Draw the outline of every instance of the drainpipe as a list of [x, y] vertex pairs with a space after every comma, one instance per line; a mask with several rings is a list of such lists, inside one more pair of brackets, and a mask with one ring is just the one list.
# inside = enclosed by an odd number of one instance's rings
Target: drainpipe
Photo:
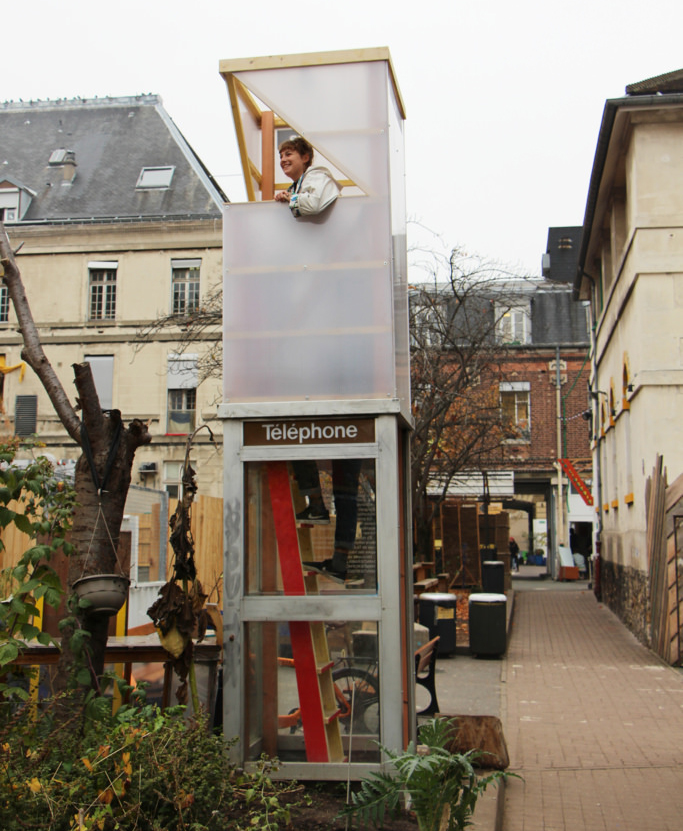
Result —
[[[597, 600], [602, 601], [601, 554], [603, 520], [602, 509], [602, 482], [601, 459], [599, 436], [600, 414], [600, 405], [599, 398], [597, 394], [591, 402], [593, 406], [593, 420], [592, 424], [594, 445], [593, 457], [594, 469], [594, 485], [593, 489], [597, 518], [593, 543], [593, 590]], [[590, 389], [599, 390], [597, 358], [597, 337], [596, 333], [597, 323], [593, 318], [593, 312], [596, 307], [597, 301], [595, 295], [598, 290], [598, 284], [591, 278], [592, 285], [591, 321], [592, 375]]]
[[563, 483], [563, 474], [559, 459], [562, 458], [562, 423], [561, 388], [560, 347], [557, 345], [555, 358], [556, 368], [556, 421], [557, 461], [555, 465], [557, 473], [557, 528], [556, 543], [557, 549], [554, 553], [555, 559], [555, 567], [559, 556], [559, 545], [563, 544], [565, 535], [564, 528]]

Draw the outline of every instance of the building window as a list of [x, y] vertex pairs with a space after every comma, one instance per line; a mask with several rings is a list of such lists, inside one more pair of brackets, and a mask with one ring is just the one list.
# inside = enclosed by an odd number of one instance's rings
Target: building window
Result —
[[517, 382], [513, 383], [500, 383], [500, 402], [503, 427], [508, 441], [530, 441], [530, 386], [528, 382]]
[[168, 410], [167, 433], [172, 434], [187, 434], [193, 431], [195, 426], [196, 389], [168, 389]]
[[8, 182], [5, 180], [0, 188], [0, 221], [7, 222], [13, 222], [17, 221], [21, 194], [19, 188], [15, 187], [8, 187]]
[[531, 342], [531, 324], [530, 309], [528, 305], [522, 306], [517, 306], [509, 308], [497, 310], [497, 331], [500, 342], [504, 344], [527, 344]]
[[23, 437], [30, 436], [36, 433], [37, 429], [37, 395], [17, 395], [15, 403], [15, 435]]
[[201, 260], [172, 260], [172, 315], [188, 315], [198, 309], [199, 305], [200, 279], [200, 268]]
[[172, 499], [180, 499], [182, 474], [183, 468], [182, 462], [164, 462], [163, 468], [164, 472], [164, 488]]
[[8, 289], [4, 282], [5, 281], [0, 281], [0, 323], [6, 323], [9, 319], [9, 307], [10, 301]]
[[171, 183], [175, 168], [174, 166], [161, 166], [157, 167], [143, 167], [140, 173], [136, 186], [139, 189], [149, 189], [168, 188]]
[[116, 301], [117, 263], [89, 263], [89, 320], [114, 320], [116, 311]]
[[187, 434], [193, 431], [195, 426], [196, 390], [199, 382], [197, 364], [198, 355], [194, 354], [172, 354], [168, 356], [167, 377], [167, 393], [168, 401], [167, 434]]
[[[169, 461], [163, 463], [164, 488], [171, 499], [180, 499], [182, 496], [182, 478], [184, 470], [184, 466], [183, 462], [177, 461]], [[196, 469], [196, 460], [191, 459], [189, 463], [192, 468]]]

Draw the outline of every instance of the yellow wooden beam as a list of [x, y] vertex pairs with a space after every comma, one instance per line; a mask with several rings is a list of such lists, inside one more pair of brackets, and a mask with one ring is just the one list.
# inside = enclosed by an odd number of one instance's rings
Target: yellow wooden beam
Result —
[[251, 93], [239, 80], [235, 79], [237, 95], [244, 103], [258, 125], [261, 126], [262, 112], [255, 98]]
[[248, 201], [255, 201], [255, 196], [252, 179], [249, 173], [250, 167], [241, 114], [238, 102], [238, 82], [233, 75], [225, 78], [228, 90], [238, 143]]
[[[255, 163], [249, 159], [248, 162], [248, 166], [250, 177], [249, 181], [251, 182], [252, 178], [256, 181], [260, 188], [262, 179], [260, 171]], [[255, 199], [250, 199], [250, 201], [255, 201]], [[253, 191], [253, 184], [252, 189]]]
[[267, 69], [273, 69], [330, 65], [376, 61], [386, 61], [389, 66], [391, 81], [402, 117], [405, 119], [405, 107], [396, 78], [388, 47], [377, 47], [373, 48], [299, 54], [277, 55], [237, 59], [220, 60], [219, 65], [219, 73], [227, 80], [233, 73]]

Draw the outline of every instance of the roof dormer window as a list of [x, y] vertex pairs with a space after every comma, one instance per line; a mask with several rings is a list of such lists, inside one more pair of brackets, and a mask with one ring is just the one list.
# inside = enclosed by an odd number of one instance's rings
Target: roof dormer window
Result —
[[64, 148], [58, 148], [51, 153], [48, 163], [51, 166], [58, 166], [63, 165], [67, 157], [68, 151]]
[[8, 223], [17, 222], [23, 219], [35, 193], [29, 189], [22, 186], [11, 178], [0, 180], [0, 221]]
[[149, 189], [168, 188], [171, 183], [175, 168], [174, 166], [162, 166], [158, 167], [143, 167], [141, 171], [136, 185], [136, 189]]

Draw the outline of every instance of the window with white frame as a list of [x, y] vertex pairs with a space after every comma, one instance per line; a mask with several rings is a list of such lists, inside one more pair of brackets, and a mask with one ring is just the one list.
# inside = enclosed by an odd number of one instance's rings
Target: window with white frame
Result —
[[181, 494], [181, 486], [183, 467], [183, 463], [178, 461], [168, 461], [163, 463], [164, 484], [164, 488], [172, 499], [179, 499]]
[[196, 399], [196, 389], [198, 385], [197, 354], [173, 354], [168, 356], [167, 387], [167, 434], [187, 434], [193, 431], [195, 427]]
[[508, 439], [513, 440], [530, 441], [530, 382], [501, 382], [499, 386], [501, 414], [504, 430]]
[[506, 344], [527, 344], [531, 342], [531, 324], [530, 305], [526, 304], [516, 305], [506, 308], [496, 308], [497, 331], [500, 342]]
[[19, 202], [20, 196], [19, 189], [15, 187], [8, 187], [4, 185], [0, 190], [0, 221], [7, 222], [15, 222], [18, 217]]
[[[180, 499], [182, 496], [182, 478], [184, 470], [184, 463], [179, 461], [165, 461], [163, 465], [164, 488], [171, 499]], [[196, 461], [190, 460], [190, 466], [196, 469]]]
[[190, 434], [195, 428], [196, 389], [172, 389], [168, 391], [168, 410], [167, 433], [172, 434]]
[[172, 297], [171, 310], [173, 315], [187, 315], [197, 310], [199, 306], [200, 284], [200, 259], [188, 259], [184, 260], [172, 260]]
[[171, 183], [175, 168], [174, 166], [159, 166], [155, 167], [142, 167], [136, 186], [137, 189], [149, 189], [168, 188]]
[[423, 302], [417, 299], [411, 310], [411, 346], [415, 348], [427, 348], [434, 347], [439, 348], [443, 345], [444, 337], [444, 323], [442, 317], [443, 308], [440, 310], [436, 304], [428, 300]]
[[89, 263], [89, 320], [93, 321], [102, 320], [114, 320], [116, 312], [117, 272], [118, 262], [102, 262], [96, 261]]
[[3, 280], [0, 280], [0, 323], [6, 323], [9, 319], [9, 307], [10, 301], [8, 289]]

